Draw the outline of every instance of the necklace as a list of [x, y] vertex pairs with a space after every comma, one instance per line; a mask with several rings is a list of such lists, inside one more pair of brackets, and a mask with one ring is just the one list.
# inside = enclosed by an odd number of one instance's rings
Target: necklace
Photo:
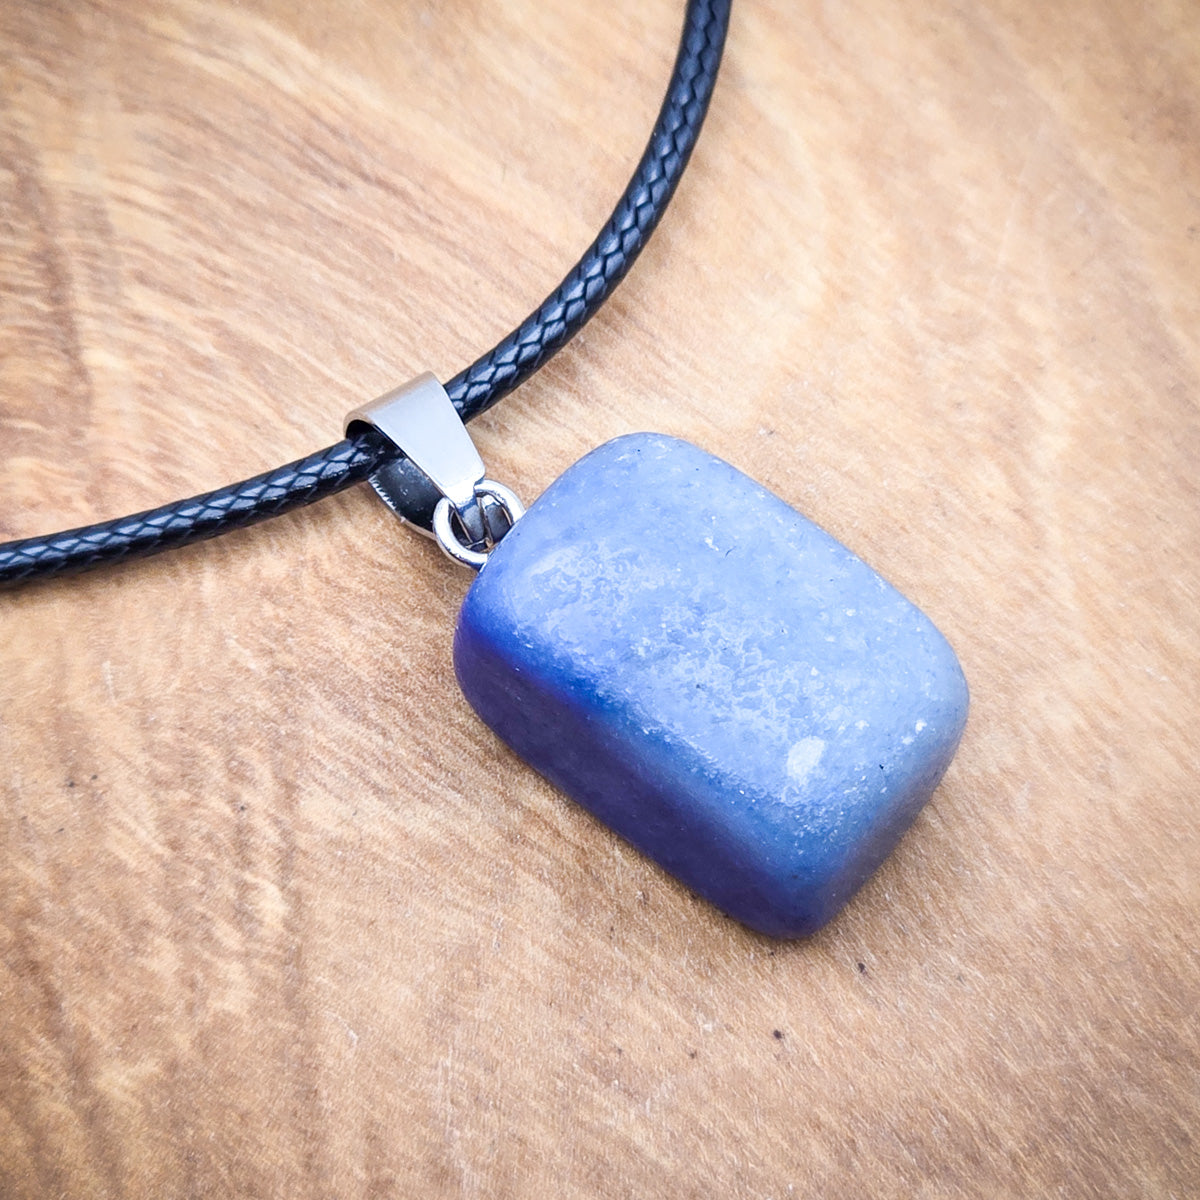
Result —
[[606, 226], [556, 290], [507, 338], [444, 386], [427, 374], [348, 414], [343, 442], [246, 482], [128, 518], [0, 546], [0, 583], [10, 585], [141, 556], [216, 535], [367, 481], [402, 520], [434, 539], [448, 556], [478, 572], [459, 614], [454, 646], [455, 670], [464, 694], [483, 720], [526, 761], [693, 889], [742, 922], [777, 937], [808, 934], [830, 919], [887, 854], [937, 785], [955, 750], [966, 718], [967, 690], [954, 653], [926, 616], [842, 545], [731, 466], [686, 442], [649, 433], [618, 438], [571, 466], [526, 512], [513, 492], [488, 478], [464, 424], [523, 382], [586, 323], [624, 276], [662, 216], [695, 144], [715, 82], [729, 17], [730, 0], [689, 0], [671, 84], [646, 150]]

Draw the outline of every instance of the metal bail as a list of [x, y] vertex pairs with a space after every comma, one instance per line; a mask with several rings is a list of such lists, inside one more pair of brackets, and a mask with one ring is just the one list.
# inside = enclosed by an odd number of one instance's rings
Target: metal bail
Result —
[[500, 540], [524, 510], [511, 491], [487, 479], [484, 464], [462, 420], [442, 385], [432, 373], [425, 373], [373, 401], [348, 413], [344, 431], [349, 435], [361, 424], [376, 429], [403, 453], [369, 476], [369, 482], [386, 505], [403, 521], [436, 540], [448, 556], [477, 570], [486, 562], [487, 552]]

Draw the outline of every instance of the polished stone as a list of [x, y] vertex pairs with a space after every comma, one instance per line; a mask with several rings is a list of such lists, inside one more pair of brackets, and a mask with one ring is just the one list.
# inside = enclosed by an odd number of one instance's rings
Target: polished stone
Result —
[[463, 692], [481, 717], [519, 756], [703, 897], [755, 929], [780, 937], [809, 934], [831, 918], [889, 852], [936, 787], [958, 744], [966, 718], [968, 689], [954, 653], [927, 617], [846, 548], [744, 474], [686, 442], [641, 433], [616, 439], [583, 458], [553, 484], [494, 551], [464, 600], [455, 640], [455, 666]]

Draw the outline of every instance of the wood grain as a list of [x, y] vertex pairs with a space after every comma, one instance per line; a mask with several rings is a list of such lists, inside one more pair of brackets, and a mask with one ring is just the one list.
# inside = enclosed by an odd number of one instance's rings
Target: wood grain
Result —
[[[957, 647], [973, 689], [973, 720], [947, 781], [893, 858], [833, 926], [806, 944], [774, 944], [725, 921], [555, 793], [482, 730], [455, 691], [448, 648], [463, 576], [393, 522], [367, 489], [157, 561], [5, 595], [0, 602], [0, 1188], [3, 1197], [1185, 1197], [1200, 1194], [1200, 839], [1196, 824], [1200, 645], [1200, 14], [1186, 0], [847, 4], [742, 0], [711, 119], [669, 219], [607, 310], [532, 383], [473, 427], [492, 472], [532, 498], [575, 457], [616, 433], [647, 428], [688, 436], [761, 479], [867, 558], [931, 614]], [[447, 377], [524, 315], [591, 237], [639, 153], [672, 58], [679, 3], [475, 3], [12, 0], [0, 7], [0, 536], [17, 537], [133, 510], [260, 471], [336, 438], [343, 411], [425, 368]]]

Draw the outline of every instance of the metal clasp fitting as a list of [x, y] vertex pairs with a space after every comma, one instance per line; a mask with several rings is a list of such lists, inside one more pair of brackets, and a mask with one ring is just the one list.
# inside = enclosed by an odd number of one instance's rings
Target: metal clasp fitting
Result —
[[402, 454], [369, 476], [369, 482], [386, 505], [405, 522], [436, 541], [447, 556], [478, 571], [486, 563], [488, 554], [525, 511], [517, 497], [507, 488], [487, 478], [484, 465], [463, 422], [442, 385], [430, 372], [347, 414], [344, 429], [349, 436], [360, 424], [373, 427], [399, 449]]

